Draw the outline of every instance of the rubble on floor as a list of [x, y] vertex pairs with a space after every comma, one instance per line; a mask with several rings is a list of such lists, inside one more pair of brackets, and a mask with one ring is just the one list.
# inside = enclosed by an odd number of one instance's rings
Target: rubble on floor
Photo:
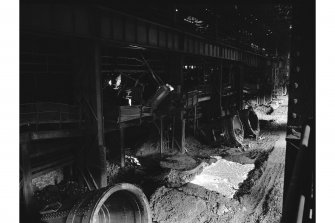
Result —
[[[221, 162], [227, 164], [232, 162], [236, 165], [249, 165], [249, 173], [247, 169], [243, 173], [248, 173], [244, 181], [240, 178], [238, 186], [229, 191], [230, 181], [224, 177], [219, 179], [213, 178], [211, 183], [207, 178], [205, 183], [210, 185], [196, 185], [191, 182], [179, 187], [170, 187], [167, 185], [160, 187], [153, 193], [150, 199], [150, 203], [153, 215], [153, 221], [159, 223], [180, 223], [206, 222], [217, 223], [221, 222], [238, 223], [271, 222], [280, 222], [283, 194], [285, 151], [285, 142], [287, 111], [287, 98], [279, 98], [278, 103], [280, 106], [270, 115], [262, 113], [260, 116], [261, 124], [261, 131], [257, 139], [244, 139], [242, 148], [230, 148], [222, 146], [216, 147], [209, 147], [201, 144], [195, 138], [191, 137], [186, 139], [187, 154], [193, 158], [206, 163], [201, 174], [195, 177], [195, 182], [200, 181], [196, 179], [202, 174], [206, 174], [206, 168], [210, 170], [208, 162], [210, 159], [214, 166]], [[226, 170], [228, 173], [235, 172], [227, 167], [218, 169], [221, 171], [212, 170], [212, 175], [221, 175]], [[226, 187], [226, 194], [216, 192], [216, 184], [219, 190]], [[262, 111], [256, 110], [257, 116]], [[211, 159], [214, 156], [219, 156], [223, 159], [217, 157]], [[226, 186], [217, 185], [226, 183]]]
[[164, 186], [159, 188], [150, 198], [150, 205], [152, 212], [153, 221], [161, 223], [194, 223], [211, 222], [213, 223], [226, 222], [233, 217], [234, 213], [238, 211], [238, 202], [225, 197], [214, 191], [211, 191], [194, 184], [190, 183], [178, 188], [168, 188]]
[[60, 169], [57, 170], [51, 171], [45, 174], [38, 177], [32, 179], [32, 184], [35, 191], [37, 190], [41, 190], [45, 187], [49, 185], [55, 185], [61, 182], [64, 178], [63, 171]]

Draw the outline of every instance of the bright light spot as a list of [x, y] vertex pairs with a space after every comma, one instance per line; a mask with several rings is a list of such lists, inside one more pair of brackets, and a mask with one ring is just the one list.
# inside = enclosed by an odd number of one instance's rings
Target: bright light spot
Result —
[[118, 89], [121, 84], [121, 75], [119, 75], [116, 79], [116, 81], [114, 89]]
[[170, 90], [171, 91], [175, 90], [174, 89], [170, 84], [166, 84], [166, 85]]
[[292, 25], [291, 26], [290, 24], [289, 29], [292, 29]]
[[109, 80], [108, 83], [109, 86], [113, 85], [112, 84], [112, 80]]
[[127, 98], [128, 100], [129, 107], [130, 106], [132, 106], [132, 102], [131, 98]]
[[129, 45], [130, 48], [135, 49], [143, 49], [143, 50], [146, 48], [134, 45]]
[[187, 65], [185, 65], [184, 68], [187, 69]]
[[237, 163], [225, 160], [220, 157], [216, 157], [218, 161], [204, 168], [203, 172], [195, 177], [195, 178], [191, 183], [199, 185], [204, 187], [209, 190], [215, 191], [226, 196], [227, 197], [232, 198], [236, 191], [239, 187], [239, 183], [241, 183], [247, 178], [247, 174], [254, 168], [254, 164], [248, 164], [244, 165]]
[[175, 9], [175, 12], [178, 12], [178, 9]]
[[137, 166], [141, 166], [140, 162], [139, 161], [136, 157], [125, 155], [126, 160], [128, 160], [132, 163], [136, 164]]

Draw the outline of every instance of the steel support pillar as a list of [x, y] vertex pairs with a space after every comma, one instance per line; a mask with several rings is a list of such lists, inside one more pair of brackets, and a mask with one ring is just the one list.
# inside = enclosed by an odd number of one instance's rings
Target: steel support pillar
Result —
[[99, 170], [98, 183], [100, 187], [104, 187], [107, 186], [107, 172], [106, 168], [107, 164], [106, 159], [106, 148], [104, 144], [104, 130], [102, 102], [102, 97], [101, 74], [101, 66], [100, 62], [101, 54], [100, 44], [98, 43], [94, 43], [94, 69], [95, 81], [96, 99], [96, 103], [97, 125], [98, 148], [99, 159], [98, 162]]
[[[171, 54], [170, 53], [169, 58], [167, 65], [167, 69], [169, 74], [169, 80], [177, 93], [181, 95], [182, 95], [182, 88], [184, 80], [183, 72], [182, 70], [184, 58], [182, 55], [178, 54]], [[176, 117], [175, 128], [176, 137], [176, 141], [175, 141], [181, 153], [185, 153], [185, 123], [186, 125], [185, 116], [185, 112], [183, 108], [182, 108], [179, 113]]]

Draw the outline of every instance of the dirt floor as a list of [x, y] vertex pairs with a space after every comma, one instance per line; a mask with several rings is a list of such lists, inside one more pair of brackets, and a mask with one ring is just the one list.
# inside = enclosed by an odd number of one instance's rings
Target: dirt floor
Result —
[[[257, 139], [245, 139], [241, 148], [232, 148], [224, 146], [215, 147], [202, 144], [194, 137], [186, 137], [186, 154], [180, 154], [174, 149], [165, 149], [163, 155], [159, 155], [159, 138], [152, 137], [150, 141], [147, 141], [136, 150], [126, 150], [126, 167], [121, 169], [117, 162], [107, 162], [108, 184], [114, 184], [120, 182], [127, 182], [140, 186], [149, 200], [154, 223], [219, 223], [226, 222], [231, 223], [280, 222], [282, 207], [284, 175], [286, 123], [287, 119], [287, 97], [281, 97], [276, 100], [277, 107], [270, 113], [267, 105], [254, 108], [260, 120], [260, 133]], [[86, 189], [74, 184], [67, 183], [48, 186], [36, 194], [40, 205], [62, 200], [63, 198], [84, 193]], [[51, 176], [47, 176], [40, 180], [42, 183], [57, 179], [58, 175], [54, 174]], [[36, 183], [36, 187], [42, 186]]]
[[[259, 108], [255, 109], [260, 121], [261, 132], [257, 139], [245, 139], [241, 148], [231, 148], [223, 146], [216, 148], [209, 148], [191, 137], [186, 139], [187, 158], [179, 157], [173, 161], [177, 163], [189, 159], [192, 164], [187, 171], [183, 165], [176, 165], [183, 168], [170, 171], [167, 176], [173, 172], [174, 180], [179, 177], [181, 184], [169, 184], [169, 178], [151, 194], [150, 201], [154, 222], [164, 223], [229, 222], [234, 223], [271, 222], [280, 222], [283, 194], [286, 128], [287, 110], [287, 97], [281, 97], [277, 99], [279, 107], [270, 114], [266, 114], [267, 109]], [[196, 163], [200, 163], [197, 168], [192, 167]], [[220, 167], [225, 169], [220, 172]], [[204, 178], [199, 177], [202, 173]]]

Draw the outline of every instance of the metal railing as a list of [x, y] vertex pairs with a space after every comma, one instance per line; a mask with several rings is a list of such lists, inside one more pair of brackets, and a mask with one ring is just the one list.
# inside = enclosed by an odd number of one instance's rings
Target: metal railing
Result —
[[314, 161], [315, 157], [313, 155], [315, 151], [314, 144], [310, 143], [311, 139], [313, 136], [311, 133], [311, 125], [305, 125], [303, 135], [298, 153], [295, 160], [295, 163], [289, 185], [285, 203], [283, 209], [283, 215], [281, 221], [283, 223], [291, 223], [295, 222], [298, 223], [315, 222], [315, 214], [314, 205], [315, 197], [314, 193], [315, 165]]
[[38, 126], [45, 124], [58, 124], [59, 128], [61, 128], [63, 124], [72, 123], [76, 123], [81, 124], [82, 120], [81, 109], [77, 106], [60, 103], [44, 102], [39, 102], [35, 103], [28, 103], [20, 105], [20, 126], [34, 126], [38, 132]]

